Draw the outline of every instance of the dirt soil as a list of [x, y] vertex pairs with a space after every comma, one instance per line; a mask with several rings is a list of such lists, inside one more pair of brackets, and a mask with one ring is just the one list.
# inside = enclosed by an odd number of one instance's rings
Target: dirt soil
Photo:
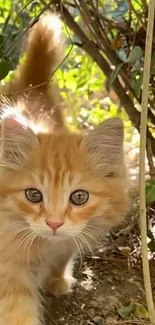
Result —
[[[126, 225], [121, 230], [109, 233], [94, 253], [86, 256], [81, 268], [80, 262], [75, 265], [75, 276], [77, 280], [76, 284], [72, 292], [65, 296], [58, 299], [51, 297], [47, 297], [47, 325], [118, 325], [150, 324], [147, 320], [138, 319], [134, 317], [123, 319], [119, 316], [118, 309], [127, 306], [131, 303], [137, 302], [146, 306], [140, 252], [139, 227], [131, 225]], [[153, 258], [150, 263], [151, 269], [152, 285], [154, 289], [155, 282], [155, 262]], [[155, 297], [155, 289], [154, 294]]]

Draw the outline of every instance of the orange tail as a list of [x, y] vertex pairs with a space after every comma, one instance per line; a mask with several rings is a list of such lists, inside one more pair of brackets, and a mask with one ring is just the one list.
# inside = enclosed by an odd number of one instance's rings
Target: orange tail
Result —
[[57, 17], [50, 14], [45, 14], [47, 15], [42, 16], [38, 22], [32, 28], [28, 40], [26, 47], [26, 53], [27, 53], [25, 62], [19, 69], [19, 78], [22, 83], [23, 87], [29, 87], [30, 85], [35, 86], [45, 83], [49, 80], [56, 66], [60, 61], [61, 52], [62, 44], [60, 36], [61, 28], [59, 19]]
[[26, 43], [26, 47], [25, 51], [26, 55], [24, 62], [19, 65], [16, 76], [8, 83], [1, 87], [0, 92], [6, 96], [11, 101], [15, 102], [25, 96], [27, 100], [26, 105], [26, 110], [32, 115], [35, 120], [40, 115], [39, 108], [43, 115], [48, 115], [48, 119], [53, 120], [53, 124], [55, 127], [63, 125], [63, 121], [60, 108], [61, 104], [59, 94], [53, 85], [48, 82], [52, 75], [61, 58], [63, 43], [61, 39], [61, 24], [58, 17], [54, 16], [51, 14], [47, 14], [42, 16], [36, 24], [31, 29]]

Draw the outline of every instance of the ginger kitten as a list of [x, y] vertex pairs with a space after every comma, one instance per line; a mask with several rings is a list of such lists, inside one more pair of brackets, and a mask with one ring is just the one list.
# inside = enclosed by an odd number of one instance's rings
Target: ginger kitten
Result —
[[14, 80], [1, 88], [1, 94], [5, 94], [9, 101], [7, 105], [1, 100], [2, 119], [1, 128], [0, 177], [0, 325], [41, 325], [43, 321], [40, 305], [41, 299], [39, 289], [47, 289], [56, 296], [66, 293], [70, 285], [70, 279], [65, 279], [65, 271], [68, 267], [71, 278], [72, 260], [79, 250], [90, 247], [109, 227], [118, 224], [128, 209], [128, 200], [126, 186], [126, 176], [123, 155], [123, 126], [121, 121], [116, 118], [108, 120], [97, 128], [89, 132], [87, 136], [69, 133], [65, 128], [61, 114], [59, 95], [53, 85], [46, 82], [50, 77], [60, 57], [61, 48], [60, 25], [58, 18], [46, 14], [31, 30], [26, 47], [26, 59], [23, 65], [19, 66]]

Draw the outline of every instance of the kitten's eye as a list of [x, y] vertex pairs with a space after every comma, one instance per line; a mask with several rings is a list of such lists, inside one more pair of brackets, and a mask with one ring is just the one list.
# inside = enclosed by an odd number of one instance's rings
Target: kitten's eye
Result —
[[38, 190], [34, 188], [29, 188], [25, 190], [25, 195], [28, 200], [32, 203], [39, 203], [43, 201], [43, 197], [41, 192]]
[[70, 202], [75, 205], [81, 205], [85, 204], [88, 201], [89, 197], [89, 193], [87, 191], [83, 190], [77, 190], [73, 192], [72, 192], [70, 196]]

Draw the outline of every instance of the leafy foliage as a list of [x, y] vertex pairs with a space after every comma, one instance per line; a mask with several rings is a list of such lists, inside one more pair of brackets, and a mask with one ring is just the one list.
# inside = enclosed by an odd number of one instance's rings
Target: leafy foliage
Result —
[[[132, 125], [128, 120], [126, 113], [121, 109], [118, 110], [118, 106], [119, 100], [112, 90], [112, 95], [108, 94], [105, 88], [106, 79], [105, 75], [91, 57], [87, 55], [83, 49], [76, 44], [79, 42], [76, 36], [67, 26], [65, 20], [64, 22], [63, 28], [67, 38], [66, 51], [66, 55], [71, 52], [60, 69], [56, 73], [55, 78], [59, 84], [64, 101], [66, 121], [68, 125], [71, 129], [80, 128], [88, 128], [98, 124], [108, 117], [117, 116], [121, 116], [123, 119], [126, 125], [130, 126], [131, 131], [133, 130]], [[21, 0], [23, 1], [0, 0], [0, 78], [3, 82], [11, 78], [13, 70], [16, 68], [21, 48], [21, 43], [28, 30], [37, 20], [42, 13], [47, 10], [48, 4], [44, 1], [39, 0], [35, 1]], [[78, 8], [76, 6], [71, 9], [76, 21], [81, 27], [82, 21]], [[99, 9], [101, 13], [107, 15], [107, 8], [105, 2], [100, 1], [99, 4]], [[112, 5], [113, 11], [112, 15], [115, 19], [115, 8], [116, 2], [114, 1]], [[117, 4], [116, 9], [124, 8], [124, 6], [121, 2]], [[113, 97], [115, 97], [117, 101], [113, 102]], [[123, 9], [122, 14], [125, 14], [125, 9]]]
[[[131, 139], [133, 131], [132, 123], [128, 120], [129, 112], [126, 113], [123, 108], [122, 95], [125, 91], [125, 87], [119, 94], [112, 89], [119, 74], [126, 77], [123, 81], [129, 92], [128, 96], [130, 101], [134, 102], [134, 98], [140, 98], [142, 85], [143, 73], [143, 60], [145, 40], [145, 29], [142, 29], [144, 24], [147, 11], [143, 6], [143, 1], [138, 2], [133, 0], [130, 4], [128, 1], [116, 0], [111, 1], [103, 0], [95, 2], [91, 0], [85, 7], [82, 0], [79, 3], [75, 0], [68, 2], [64, 2], [59, 8], [60, 0], [51, 1], [52, 9], [59, 11], [62, 16], [64, 32], [67, 38], [66, 47], [66, 54], [67, 58], [59, 70], [55, 73], [55, 78], [59, 84], [64, 102], [64, 112], [68, 126], [72, 129], [81, 128], [90, 128], [100, 123], [108, 117], [119, 116], [123, 119], [125, 125], [130, 132], [126, 131], [126, 140]], [[0, 80], [4, 81], [12, 77], [12, 71], [16, 68], [21, 48], [21, 42], [29, 29], [37, 20], [41, 14], [49, 8], [49, 1], [43, 0], [21, 0], [23, 1], [0, 0]], [[88, 39], [94, 42], [108, 63], [110, 69], [111, 65], [116, 67], [109, 76], [107, 81], [107, 74], [105, 70], [101, 68], [95, 58], [87, 54], [75, 29], [71, 29], [64, 12], [64, 7], [74, 19], [75, 23], [79, 26]], [[152, 79], [154, 75], [154, 61], [152, 58]], [[149, 130], [153, 133], [152, 122], [149, 119], [150, 126]], [[153, 118], [154, 111], [152, 108], [151, 113]], [[129, 83], [125, 84], [127, 78]], [[90, 21], [90, 17], [95, 17]], [[133, 116], [132, 120], [137, 120]], [[91, 28], [87, 25], [91, 24]]]
[[130, 318], [130, 317], [134, 316], [139, 319], [149, 319], [149, 314], [145, 307], [143, 305], [136, 302], [135, 303], [131, 303], [129, 306], [123, 307], [118, 310], [119, 315], [124, 319]]
[[[120, 72], [121, 68], [126, 64], [128, 64], [130, 63], [132, 67], [131, 71], [133, 73], [138, 70], [139, 70], [139, 67], [140, 61], [139, 61], [143, 55], [143, 53], [142, 49], [138, 46], [137, 46], [133, 48], [133, 49], [130, 53], [129, 57], [122, 63], [118, 64], [114, 70], [112, 72], [107, 81], [107, 90], [109, 91], [117, 77]], [[143, 74], [141, 73], [138, 79], [131, 84], [132, 88], [135, 90], [137, 97], [139, 97], [142, 84], [142, 78]]]

